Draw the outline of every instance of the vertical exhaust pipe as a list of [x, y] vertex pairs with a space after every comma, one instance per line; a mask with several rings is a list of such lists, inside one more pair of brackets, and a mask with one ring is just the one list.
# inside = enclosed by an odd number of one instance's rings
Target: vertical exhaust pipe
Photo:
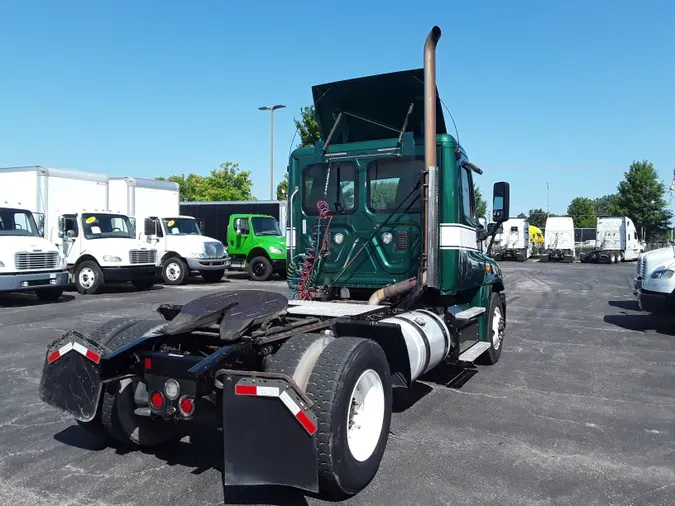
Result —
[[[432, 286], [436, 285], [435, 258], [437, 254], [430, 246], [430, 242], [437, 243], [435, 236], [430, 238], [430, 233], [436, 234], [435, 219], [430, 224], [430, 214], [435, 218], [436, 208], [435, 195], [432, 195], [432, 186], [429, 179], [434, 178], [433, 183], [437, 183], [435, 176], [437, 164], [436, 137], [436, 47], [441, 35], [441, 30], [438, 26], [434, 26], [427, 36], [424, 47], [424, 121], [425, 155], [424, 200], [424, 226], [422, 283], [425, 287], [430, 281]], [[434, 230], [429, 230], [433, 224]]]

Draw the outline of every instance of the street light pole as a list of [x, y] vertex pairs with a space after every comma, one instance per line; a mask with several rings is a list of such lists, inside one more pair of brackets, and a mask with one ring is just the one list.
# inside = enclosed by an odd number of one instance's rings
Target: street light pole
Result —
[[267, 106], [262, 106], [257, 109], [265, 111], [268, 110], [271, 112], [270, 135], [270, 200], [275, 200], [274, 195], [274, 111], [277, 109], [285, 108], [285, 105], [277, 104], [279, 105]]
[[550, 212], [550, 198], [549, 200], [550, 190], [549, 184], [548, 182], [546, 183], [547, 189], [547, 219], [548, 219]]

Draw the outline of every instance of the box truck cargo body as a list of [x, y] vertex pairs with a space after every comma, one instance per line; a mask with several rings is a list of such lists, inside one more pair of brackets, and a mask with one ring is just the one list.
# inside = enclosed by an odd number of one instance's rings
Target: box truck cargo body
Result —
[[133, 223], [124, 213], [110, 211], [108, 204], [108, 176], [101, 174], [36, 166], [0, 169], [0, 187], [11, 183], [12, 192], [25, 192], [31, 206], [44, 215], [44, 235], [63, 255], [69, 274], [69, 281], [74, 283], [80, 293], [98, 293], [107, 282], [131, 282], [139, 289], [149, 289], [154, 283], [158, 272], [155, 250], [135, 238]]
[[110, 204], [114, 207], [124, 209], [127, 214], [136, 220], [136, 237], [157, 249], [157, 258], [164, 283], [175, 285], [186, 283], [190, 272], [198, 272], [206, 282], [215, 282], [221, 279], [230, 264], [230, 258], [223, 242], [203, 235], [195, 218], [180, 213], [179, 196], [179, 185], [173, 182], [146, 178], [120, 177], [111, 177], [108, 184]]

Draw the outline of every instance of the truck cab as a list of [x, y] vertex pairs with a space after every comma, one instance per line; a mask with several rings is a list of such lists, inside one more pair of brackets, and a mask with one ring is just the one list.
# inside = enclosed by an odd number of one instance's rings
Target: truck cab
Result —
[[231, 269], [246, 269], [250, 278], [255, 281], [266, 281], [275, 273], [285, 278], [286, 268], [286, 239], [280, 228], [279, 223], [273, 216], [260, 214], [231, 214], [227, 228], [227, 244], [229, 253], [232, 258]]
[[155, 283], [159, 274], [156, 249], [136, 239], [134, 221], [124, 214], [117, 213], [107, 210], [85, 210], [61, 213], [58, 218], [58, 230], [54, 241], [59, 245], [65, 258], [71, 279], [80, 294], [98, 294], [107, 282], [130, 282], [139, 290], [149, 290]]
[[573, 263], [575, 256], [574, 231], [574, 223], [572, 217], [547, 217], [544, 233], [544, 248], [541, 253], [540, 261], [544, 262], [553, 261], [561, 261], [565, 263]]
[[527, 219], [513, 218], [506, 221], [502, 226], [503, 234], [494, 256], [495, 260], [514, 260], [523, 262], [532, 256], [532, 246], [529, 221]]
[[44, 215], [33, 213], [18, 202], [13, 205], [6, 201], [0, 204], [0, 292], [25, 291], [33, 291], [42, 300], [54, 301], [59, 298], [68, 284], [68, 274], [63, 257], [55, 246], [44, 238]]
[[641, 253], [637, 259], [636, 276], [633, 280], [634, 288], [633, 292], [638, 302], [640, 309], [644, 311], [671, 315], [675, 314], [675, 246], [669, 246], [655, 250]]
[[191, 271], [197, 271], [207, 283], [220, 281], [232, 260], [222, 242], [209, 237], [203, 236], [196, 219], [190, 216], [179, 216], [152, 216], [144, 219], [144, 230], [138, 237], [157, 249], [162, 278], [166, 284], [173, 285], [183, 284], [187, 279]]

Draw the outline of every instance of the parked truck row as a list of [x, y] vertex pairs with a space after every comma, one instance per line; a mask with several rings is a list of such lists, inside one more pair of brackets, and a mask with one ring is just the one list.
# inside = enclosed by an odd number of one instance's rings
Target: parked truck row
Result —
[[[249, 213], [251, 203], [216, 203], [213, 210], [228, 206], [233, 214], [227, 227], [225, 241], [204, 235], [198, 223], [218, 225], [216, 221], [200, 214], [200, 218], [182, 213], [178, 185], [173, 182], [131, 177], [109, 177], [104, 174], [33, 166], [0, 168], [0, 191], [7, 195], [0, 198], [0, 292], [33, 291], [43, 300], [57, 300], [70, 283], [82, 294], [99, 293], [108, 282], [129, 282], [140, 290], [147, 290], [160, 281], [171, 285], [184, 284], [190, 274], [199, 274], [207, 282], [218, 282], [235, 261], [238, 269], [248, 269], [251, 279], [263, 281], [275, 273], [285, 275], [285, 238], [275, 217], [259, 213]], [[276, 206], [282, 210], [280, 218], [285, 221], [285, 206]], [[230, 245], [234, 258], [230, 256], [226, 243]]]
[[[548, 217], [546, 222], [543, 238], [539, 229], [530, 225], [527, 219], [513, 218], [503, 224], [495, 237], [494, 256], [496, 260], [511, 260], [524, 261], [531, 257], [534, 244], [542, 245], [539, 252], [541, 262], [558, 261], [569, 263], [574, 262], [575, 254], [574, 224], [572, 217]], [[644, 250], [644, 244], [639, 241], [636, 228], [631, 219], [627, 217], [616, 217], [602, 216], [597, 218], [595, 246], [593, 250], [579, 253], [579, 260], [584, 263], [613, 263], [636, 260]]]

